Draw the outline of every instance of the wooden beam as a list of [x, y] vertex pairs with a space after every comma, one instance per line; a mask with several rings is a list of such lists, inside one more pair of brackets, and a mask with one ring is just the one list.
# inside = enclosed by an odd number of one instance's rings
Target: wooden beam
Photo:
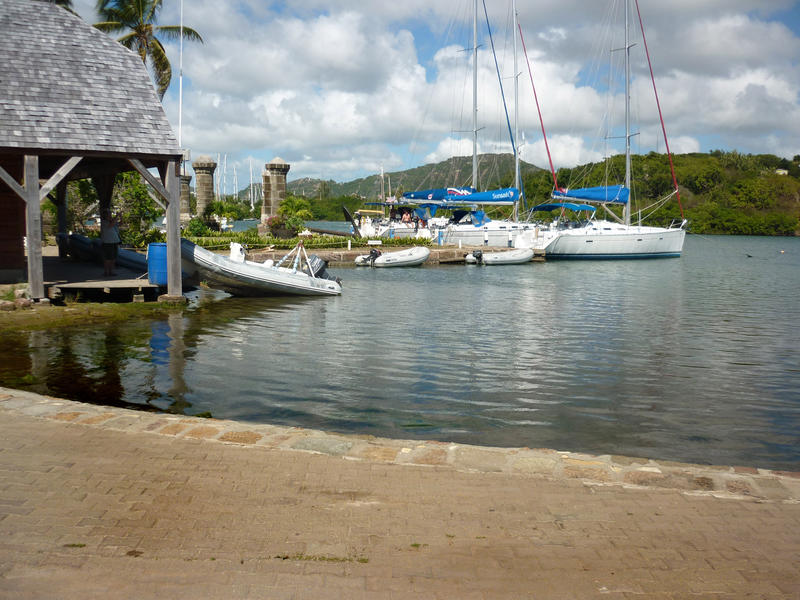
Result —
[[44, 298], [43, 267], [42, 258], [41, 207], [39, 181], [39, 157], [34, 155], [24, 155], [24, 198], [26, 202], [26, 230], [27, 264], [29, 291], [31, 298], [38, 299]]
[[130, 164], [134, 167], [167, 203], [170, 201], [169, 194], [160, 180], [151, 174], [138, 159], [129, 159]]
[[159, 198], [150, 187], [146, 188], [149, 195], [157, 205], [161, 208], [166, 211], [167, 207], [166, 202]]
[[39, 198], [42, 202], [46, 197], [74, 168], [82, 159], [84, 157], [77, 156], [73, 156], [62, 165], [41, 188]]
[[180, 221], [180, 192], [179, 161], [169, 161], [166, 176], [166, 182], [168, 194], [167, 201], [167, 216], [166, 220], [167, 236], [167, 274], [168, 284], [167, 295], [174, 297], [182, 296]]
[[0, 177], [18, 196], [24, 200], [26, 200], [26, 193], [24, 188], [4, 169], [0, 165]]

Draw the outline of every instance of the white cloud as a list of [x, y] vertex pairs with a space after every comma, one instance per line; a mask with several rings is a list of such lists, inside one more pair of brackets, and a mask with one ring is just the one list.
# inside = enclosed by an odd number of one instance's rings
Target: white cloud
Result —
[[[183, 142], [196, 154], [227, 154], [243, 173], [251, 156], [262, 162], [279, 155], [292, 164], [291, 177], [310, 176], [346, 180], [385, 168], [400, 169], [471, 152], [472, 115], [470, 53], [472, 0], [375, 0], [366, 4], [361, 0], [306, 0], [299, 2], [248, 0], [226, 3], [198, 0], [185, 4], [185, 24], [199, 30], [206, 43], [184, 45]], [[668, 3], [640, 2], [673, 152], [685, 152], [725, 147], [747, 152], [774, 152], [788, 157], [800, 153], [800, 46], [797, 23], [779, 22], [774, 15], [798, 5], [793, 0], [674, 0]], [[531, 0], [518, 7], [554, 162], [563, 167], [594, 160], [611, 151], [603, 139], [605, 121], [616, 119], [622, 106], [620, 93], [610, 103], [601, 89], [606, 58], [598, 59], [603, 41], [618, 31], [608, 23], [620, 9], [609, 10], [607, 2], [576, 0]], [[481, 152], [511, 150], [494, 62], [487, 42], [482, 40], [479, 59], [479, 139]], [[645, 65], [636, 62], [633, 95], [638, 118], [636, 145], [643, 151], [664, 147]], [[522, 151], [523, 159], [547, 168], [547, 160], [524, 57], [519, 53], [520, 129], [527, 139]], [[512, 70], [510, 3], [492, 2], [489, 9], [507, 99], [512, 112]], [[164, 102], [169, 119], [177, 129], [177, 44], [168, 45], [175, 81]], [[160, 23], [177, 24], [179, 2], [164, 3]], [[95, 0], [75, 0], [75, 8], [91, 22]]]

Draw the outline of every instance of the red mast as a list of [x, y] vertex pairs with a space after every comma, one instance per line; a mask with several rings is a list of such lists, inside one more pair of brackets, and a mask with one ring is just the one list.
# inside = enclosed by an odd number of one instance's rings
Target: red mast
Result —
[[659, 116], [663, 134], [671, 172], [674, 187], [677, 197], [682, 220], [684, 216], [682, 205], [680, 199], [680, 194], [671, 153], [667, 137], [666, 130], [661, 108], [656, 85], [648, 47], [645, 34], [638, 0], [635, 0], [636, 7], [645, 50], [649, 68]]
[[520, 37], [522, 44], [528, 69], [535, 100], [540, 121], [541, 128], [550, 166], [555, 188], [558, 192], [562, 189], [558, 186], [556, 174], [550, 152], [538, 99], [532, 75], [532, 72], [522, 31], [521, 25], [518, 24]]

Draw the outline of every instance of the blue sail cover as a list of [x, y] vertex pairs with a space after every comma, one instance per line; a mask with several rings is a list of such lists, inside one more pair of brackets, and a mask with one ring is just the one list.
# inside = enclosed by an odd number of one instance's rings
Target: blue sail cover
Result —
[[446, 188], [404, 193], [404, 197], [408, 199], [419, 199], [429, 201], [439, 201], [440, 208], [451, 204], [478, 204], [513, 205], [519, 198], [519, 192], [517, 188], [507, 188], [478, 192], [472, 188]]
[[519, 189], [511, 187], [495, 190], [491, 190], [483, 192], [477, 192], [467, 195], [454, 198], [463, 203], [493, 204], [498, 205], [511, 205], [518, 201], [519, 197]]
[[614, 186], [604, 186], [566, 190], [556, 190], [552, 193], [552, 197], [557, 200], [562, 199], [573, 199], [606, 203], [617, 203], [624, 204], [628, 203], [629, 197], [629, 189], [621, 185]]
[[457, 188], [452, 187], [450, 188], [440, 188], [403, 193], [403, 197], [408, 199], [427, 200], [444, 200], [457, 199], [461, 197], [470, 195], [478, 191], [471, 187]]
[[552, 210], [565, 208], [575, 212], [584, 211], [596, 211], [596, 207], [586, 204], [581, 204], [566, 202], [560, 202], [558, 203], [547, 203], [538, 205], [533, 208], [532, 211], [552, 211]]

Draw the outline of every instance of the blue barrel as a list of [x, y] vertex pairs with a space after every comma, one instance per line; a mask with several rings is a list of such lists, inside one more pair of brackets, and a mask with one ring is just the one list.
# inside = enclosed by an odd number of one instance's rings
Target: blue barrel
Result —
[[167, 243], [150, 243], [148, 246], [147, 258], [148, 274], [148, 280], [151, 284], [155, 284], [161, 286], [166, 286], [168, 282], [167, 275]]

